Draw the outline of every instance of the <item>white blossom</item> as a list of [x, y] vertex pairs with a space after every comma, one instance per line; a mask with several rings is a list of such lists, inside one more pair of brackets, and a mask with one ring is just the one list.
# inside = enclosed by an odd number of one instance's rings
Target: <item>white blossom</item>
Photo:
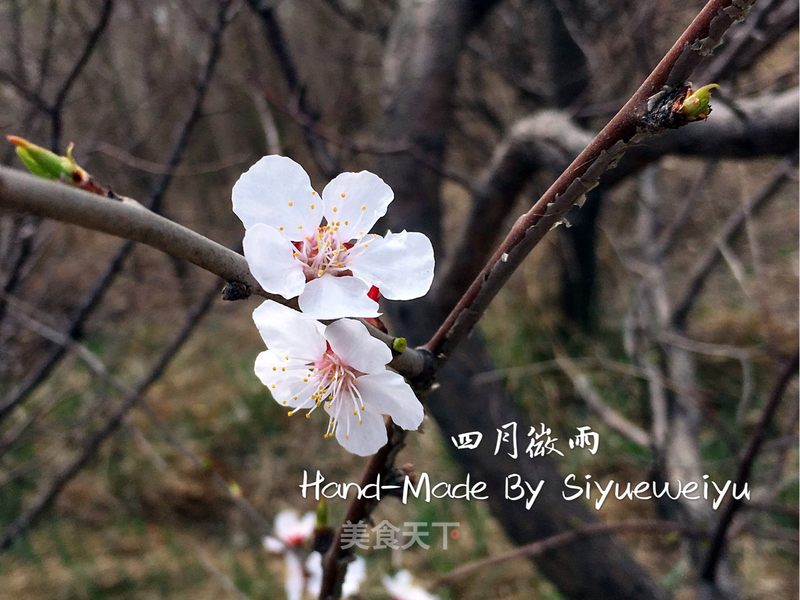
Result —
[[281, 510], [276, 516], [273, 528], [274, 536], [265, 536], [262, 541], [264, 548], [270, 552], [283, 555], [285, 563], [285, 581], [284, 585], [287, 600], [301, 600], [306, 578], [301, 560], [298, 555], [299, 550], [313, 535], [316, 523], [316, 518], [314, 512], [308, 512], [301, 516], [295, 510]]
[[288, 549], [296, 548], [304, 544], [313, 534], [315, 527], [315, 516], [314, 512], [308, 512], [301, 517], [295, 510], [282, 510], [276, 516], [273, 529], [274, 536], [265, 536], [262, 541], [266, 550], [275, 553], [283, 553]]
[[262, 158], [240, 177], [232, 189], [233, 209], [245, 226], [244, 253], [253, 276], [265, 290], [288, 299], [297, 297], [301, 311], [321, 320], [349, 317], [373, 318], [379, 316], [377, 303], [367, 295], [374, 285], [389, 300], [409, 300], [425, 295], [432, 284], [434, 265], [432, 244], [424, 234], [413, 232], [387, 233], [385, 238], [368, 232], [385, 213], [394, 196], [392, 190], [381, 178], [367, 171], [341, 173], [327, 185], [320, 196], [311, 188], [310, 178], [300, 165], [285, 156], [271, 155]]
[[389, 415], [394, 423], [406, 430], [416, 430], [423, 418], [422, 406], [410, 387], [400, 375], [386, 369], [393, 356], [385, 344], [372, 337], [361, 322], [351, 319], [340, 319], [327, 326], [305, 315], [268, 299], [254, 311], [253, 318], [268, 349], [257, 356], [254, 372], [268, 388], [276, 401], [290, 409], [289, 416], [304, 410], [307, 418], [320, 407], [329, 415], [325, 437], [334, 437], [347, 451], [363, 456], [373, 454], [388, 441], [383, 415]]
[[414, 583], [413, 578], [410, 572], [406, 570], [399, 570], [393, 578], [387, 575], [383, 577], [383, 585], [392, 600], [437, 600], [438, 597], [430, 593], [422, 587]]
[[[356, 556], [355, 559], [348, 564], [347, 569], [342, 586], [342, 598], [346, 598], [358, 594], [360, 588], [366, 578], [366, 562], [361, 556]], [[306, 588], [308, 593], [314, 598], [318, 597], [321, 589], [323, 571], [322, 566], [322, 558], [321, 554], [317, 552], [313, 552], [309, 556], [306, 562], [307, 582]]]

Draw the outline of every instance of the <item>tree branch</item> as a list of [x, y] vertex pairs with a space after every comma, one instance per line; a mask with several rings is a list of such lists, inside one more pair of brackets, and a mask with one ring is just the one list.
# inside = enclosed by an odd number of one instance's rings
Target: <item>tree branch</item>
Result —
[[[735, 483], [741, 488], [749, 479], [757, 456], [766, 438], [768, 428], [784, 395], [787, 386], [797, 374], [798, 364], [798, 351], [794, 355], [785, 361], [776, 381], [763, 409], [759, 421], [745, 450], [738, 467]], [[716, 577], [717, 567], [723, 555], [727, 537], [727, 533], [735, 514], [743, 504], [741, 499], [731, 498], [722, 513], [712, 539], [701, 573], [702, 578], [713, 585]]]
[[115, 0], [104, 0], [97, 23], [88, 36], [81, 53], [56, 94], [55, 98], [48, 111], [51, 119], [51, 150], [56, 151], [61, 144], [62, 126], [62, 110], [65, 102], [73, 86], [94, 52], [99, 41], [109, 22], [113, 9]]
[[458, 582], [488, 567], [494, 566], [514, 559], [524, 557], [531, 558], [552, 550], [568, 545], [587, 537], [609, 535], [615, 533], [672, 533], [678, 531], [688, 534], [698, 536], [702, 535], [681, 523], [668, 521], [642, 519], [617, 522], [584, 524], [574, 530], [562, 532], [531, 543], [520, 546], [508, 551], [463, 565], [436, 579], [430, 587], [438, 587]]
[[[171, 183], [174, 171], [186, 152], [190, 136], [199, 120], [203, 104], [221, 52], [223, 34], [232, 18], [228, 0], [219, 0], [216, 25], [210, 33], [209, 52], [194, 88], [194, 94], [188, 115], [182, 123], [176, 139], [171, 148], [168, 160], [168, 171], [157, 180], [146, 202], [148, 208], [158, 212]], [[84, 323], [100, 304], [106, 293], [122, 269], [128, 257], [135, 248], [134, 242], [130, 240], [120, 247], [81, 304], [67, 330], [69, 336], [76, 339], [81, 338]], [[45, 380], [64, 354], [64, 347], [56, 346], [43, 362], [22, 381], [0, 405], [0, 419], [21, 403]]]
[[601, 175], [618, 161], [631, 141], [663, 129], [657, 124], [646, 124], [645, 119], [659, 103], [675, 95], [703, 56], [711, 52], [721, 41], [721, 37], [733, 23], [745, 16], [753, 0], [710, 0], [626, 104], [562, 174], [526, 214], [519, 218], [507, 236], [426, 346], [440, 361], [445, 359], [453, 349], [474, 327], [492, 300], [523, 260], [549, 230], [564, 219], [567, 212], [576, 204], [580, 204], [585, 193], [597, 185]]
[[[220, 277], [227, 282], [243, 286], [245, 291], [238, 298], [243, 298], [253, 294], [287, 305], [293, 304], [280, 296], [266, 293], [251, 274], [245, 258], [240, 254], [189, 229], [149, 210], [131, 199], [115, 201], [62, 184], [52, 182], [6, 167], [0, 167], [0, 207], [24, 212], [84, 227], [147, 245], [180, 259], [190, 262]], [[408, 348], [397, 354], [389, 366], [412, 380], [430, 370], [430, 361], [423, 351]], [[371, 333], [391, 348], [395, 337], [370, 328]], [[4, 405], [0, 410], [0, 416], [8, 410]]]
[[251, 275], [243, 256], [144, 207], [133, 200], [114, 201], [66, 185], [53, 183], [23, 172], [0, 166], [0, 206], [11, 209], [80, 226], [144, 244], [202, 267], [229, 282], [239, 282], [248, 286], [252, 293], [274, 298], [265, 292]]
[[217, 290], [215, 286], [206, 292], [203, 298], [190, 312], [184, 324], [173, 339], [163, 351], [146, 377], [140, 380], [113, 413], [110, 419], [98, 430], [87, 439], [82, 449], [63, 469], [58, 472], [48, 486], [41, 491], [27, 511], [20, 515], [6, 529], [0, 538], [0, 550], [8, 549], [50, 506], [64, 487], [77, 475], [92, 458], [101, 444], [120, 428], [130, 410], [136, 406], [153, 383], [158, 380], [188, 339], [198, 324], [211, 308], [217, 296]]
[[717, 242], [710, 246], [704, 255], [694, 262], [694, 266], [688, 276], [682, 292], [678, 296], [669, 316], [669, 322], [675, 327], [682, 328], [694, 304], [701, 292], [707, 280], [722, 257], [720, 242], [730, 242], [739, 232], [745, 223], [748, 216], [760, 210], [776, 193], [790, 176], [796, 173], [796, 158], [792, 157], [780, 163], [767, 183], [741, 207], [729, 217], [716, 237]]
[[[592, 133], [579, 126], [567, 112], [548, 110], [522, 119], [512, 126], [506, 137], [497, 148], [490, 163], [474, 187], [469, 216], [457, 243], [437, 280], [436, 289], [444, 306], [453, 307], [479, 271], [479, 267], [496, 244], [497, 233], [524, 187], [539, 172], [560, 171], [592, 141]], [[694, 156], [708, 158], [755, 158], [774, 155], [782, 156], [797, 147], [798, 125], [798, 88], [776, 94], [766, 94], [737, 101], [735, 107], [719, 102], [708, 121], [700, 125], [672, 130], [638, 144], [630, 146], [616, 168], [604, 174], [602, 185], [607, 188], [619, 183], [648, 165], [668, 155]]]
[[579, 396], [583, 398], [588, 407], [611, 429], [642, 448], [649, 448], [652, 442], [647, 432], [632, 422], [606, 403], [592, 384], [587, 374], [581, 371], [572, 359], [561, 349], [557, 348], [556, 359], [559, 366], [572, 382], [575, 389]]

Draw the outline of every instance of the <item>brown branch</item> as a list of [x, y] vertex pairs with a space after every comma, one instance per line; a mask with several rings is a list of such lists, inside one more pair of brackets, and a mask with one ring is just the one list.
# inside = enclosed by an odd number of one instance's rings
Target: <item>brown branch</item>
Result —
[[146, 392], [161, 376], [188, 339], [202, 319], [212, 307], [218, 293], [218, 287], [214, 286], [205, 293], [202, 300], [192, 309], [183, 325], [177, 334], [162, 352], [149, 373], [136, 384], [131, 393], [127, 395], [103, 426], [89, 437], [80, 451], [67, 465], [56, 474], [47, 487], [42, 490], [25, 512], [17, 517], [6, 529], [0, 538], [0, 550], [6, 550], [35, 523], [50, 506], [64, 487], [87, 465], [101, 445], [114, 433], [119, 429], [128, 413], [139, 403]]
[[738, 29], [728, 42], [725, 47], [702, 71], [703, 81], [713, 81], [730, 80], [743, 70], [754, 63], [756, 59], [776, 44], [786, 32], [797, 26], [798, 16], [798, 3], [793, 0], [770, 0], [757, 6], [745, 27]]
[[61, 145], [62, 127], [62, 109], [72, 88], [94, 52], [99, 41], [109, 22], [113, 9], [115, 0], [104, 0], [97, 23], [90, 32], [79, 56], [57, 92], [54, 100], [49, 109], [51, 121], [51, 149], [56, 152]]
[[709, 277], [722, 257], [720, 242], [728, 243], [737, 235], [747, 220], [748, 216], [758, 211], [771, 199], [787, 180], [796, 173], [796, 158], [783, 160], [776, 168], [770, 180], [752, 197], [748, 201], [729, 217], [716, 237], [717, 242], [712, 245], [703, 256], [697, 260], [688, 276], [684, 289], [677, 297], [668, 320], [673, 326], [681, 329]]
[[468, 577], [484, 569], [518, 558], [531, 558], [561, 547], [571, 544], [586, 537], [610, 535], [616, 533], [659, 533], [666, 534], [678, 531], [689, 535], [702, 536], [699, 532], [691, 530], [687, 525], [677, 522], [642, 519], [618, 522], [585, 524], [576, 529], [559, 533], [531, 543], [520, 546], [508, 551], [501, 553], [463, 565], [436, 579], [429, 587], [434, 588], [459, 582]]
[[[738, 466], [735, 484], [741, 489], [750, 477], [755, 461], [767, 435], [767, 430], [784, 396], [787, 386], [797, 374], [798, 366], [798, 351], [792, 357], [784, 361], [783, 365], [763, 409], [758, 423], [755, 428]], [[742, 499], [731, 498], [723, 510], [716, 528], [712, 536], [710, 547], [706, 556], [700, 577], [713, 585], [716, 577], [717, 567], [724, 553], [728, 530], [736, 513], [743, 505]]]
[[302, 117], [298, 122], [301, 126], [311, 153], [317, 165], [325, 176], [332, 178], [337, 175], [341, 170], [337, 160], [329, 151], [321, 137], [317, 135], [313, 126], [319, 121], [319, 117], [309, 102], [296, 65], [291, 55], [288, 43], [271, 3], [261, 2], [257, 0], [246, 0], [251, 8], [260, 18], [266, 42], [276, 59], [280, 70], [292, 97], [291, 103]]
[[497, 293], [531, 250], [554, 225], [558, 224], [575, 204], [579, 204], [584, 194], [598, 183], [600, 176], [620, 158], [627, 144], [634, 138], [653, 133], [653, 123], [646, 126], [644, 119], [653, 109], [654, 96], [666, 85], [668, 90], [682, 86], [703, 55], [712, 51], [721, 41], [722, 35], [735, 21], [744, 17], [752, 1], [730, 0], [710, 0], [626, 104], [562, 174], [526, 214], [519, 218], [507, 236], [426, 346], [440, 360], [444, 360], [452, 350], [473, 328]]
[[[24, 327], [57, 344], [66, 346], [66, 349], [77, 355], [94, 375], [125, 397], [136, 393], [132, 387], [113, 375], [99, 357], [83, 344], [74, 340], [64, 333], [48, 325], [37, 317], [35, 308], [15, 298], [6, 297], [7, 302], [17, 311], [12, 316], [22, 323]], [[189, 449], [161, 419], [143, 397], [140, 404], [141, 409], [169, 443], [173, 446], [195, 466], [210, 476], [215, 485], [257, 528], [257, 535], [264, 535], [272, 529], [270, 524], [241, 493], [234, 493], [229, 482], [220, 472]], [[33, 415], [10, 435], [0, 437], [0, 451], [14, 443], [39, 415]]]
[[436, 299], [444, 306], [453, 306], [476, 275], [482, 262], [495, 246], [498, 231], [523, 189], [539, 170], [562, 170], [575, 155], [591, 141], [591, 134], [576, 125], [568, 114], [558, 111], [542, 111], [534, 116], [521, 120], [514, 125], [494, 152], [491, 162], [474, 186], [471, 201], [471, 208], [465, 227], [436, 284]]
[[[436, 291], [445, 307], [453, 307], [479, 271], [480, 266], [495, 246], [498, 232], [524, 187], [539, 172], [560, 171], [592, 140], [592, 134], [575, 123], [568, 113], [561, 111], [545, 111], [517, 121], [497, 148], [491, 162], [474, 186], [469, 216], [457, 243], [436, 283]], [[630, 146], [616, 168], [604, 174], [602, 185], [607, 188], [617, 184], [646, 166], [668, 155], [696, 156], [705, 158], [783, 156], [797, 147], [798, 125], [798, 89], [794, 88], [778, 94], [766, 94], [737, 101], [734, 109], [719, 102], [708, 121], [698, 126], [671, 130], [642, 143]]]
[[[353, 548], [342, 549], [342, 536], [343, 528], [339, 527], [334, 534], [330, 549], [326, 553], [323, 560], [323, 576], [319, 598], [323, 600], [329, 600], [339, 598], [341, 594], [341, 587], [347, 568], [347, 564], [352, 560]], [[387, 432], [389, 441], [373, 456], [369, 460], [360, 481], [360, 485], [374, 484], [379, 475], [384, 482], [394, 471], [394, 462], [397, 455], [404, 445], [406, 432], [391, 423], [387, 423]], [[342, 522], [355, 524], [368, 520], [373, 510], [378, 504], [379, 500], [375, 499], [360, 498], [352, 501]]]
[[66, 185], [53, 183], [17, 170], [1, 167], [0, 172], [0, 206], [6, 208], [77, 225], [147, 245], [202, 267], [218, 275], [227, 281], [241, 282], [250, 287], [253, 293], [269, 297], [250, 274], [245, 260], [241, 255], [148, 209], [133, 200], [113, 201]]
[[0, 83], [6, 83], [16, 91], [18, 95], [39, 110], [46, 113], [49, 112], [50, 105], [41, 95], [30, 89], [13, 75], [5, 71], [0, 70]]
[[[146, 203], [147, 207], [157, 212], [160, 208], [173, 177], [173, 173], [185, 154], [189, 138], [200, 117], [203, 103], [221, 53], [222, 37], [232, 17], [228, 8], [228, 0], [219, 0], [216, 26], [210, 35], [209, 53], [196, 85], [193, 100], [188, 114], [171, 149], [167, 164], [168, 170], [156, 183]], [[124, 265], [127, 258], [136, 246], [130, 237], [121, 235], [129, 240], [121, 246], [80, 306], [68, 328], [68, 334], [75, 339], [82, 337], [84, 323], [99, 305]], [[46, 378], [64, 355], [64, 349], [56, 345], [45, 360], [18, 386], [0, 404], [0, 419], [24, 401]], [[30, 182], [39, 192], [38, 203], [44, 211], [51, 193], [59, 194], [65, 200], [75, 198], [74, 204], [59, 202], [53, 208], [60, 210], [84, 208], [88, 219], [97, 217], [98, 198], [94, 196], [73, 196], [69, 193], [77, 190], [63, 186], [42, 187], [47, 181]], [[25, 201], [25, 180], [22, 175], [9, 170], [6, 177], [0, 173], [0, 196], [3, 192], [2, 178], [13, 177], [19, 187], [17, 201]], [[119, 202], [103, 203], [102, 208], [109, 211], [126, 205]], [[184, 252], [198, 252], [183, 247]], [[108, 225], [122, 225], [121, 223], [113, 224], [110, 217]], [[144, 212], [135, 214], [140, 217], [144, 216]], [[51, 215], [36, 213], [46, 217]]]
[[[265, 292], [250, 273], [246, 260], [242, 255], [147, 209], [133, 200], [114, 201], [65, 185], [41, 179], [25, 173], [0, 166], [0, 207], [20, 211], [77, 225], [145, 244], [178, 258], [186, 260], [230, 282], [243, 285], [246, 290], [240, 298], [254, 294], [285, 304], [292, 304], [283, 298]], [[425, 353], [409, 348], [397, 354], [389, 366], [410, 379], [414, 379], [430, 369], [430, 361]], [[371, 334], [391, 347], [395, 338], [371, 328]], [[6, 401], [0, 408], [0, 416], [11, 409]]]
[[649, 448], [652, 442], [647, 432], [632, 422], [606, 403], [591, 383], [587, 374], [581, 371], [573, 360], [561, 349], [556, 347], [556, 360], [558, 365], [572, 382], [576, 391], [586, 404], [610, 429], [643, 448]]
[[[427, 187], [440, 179], [438, 166], [442, 163], [445, 145], [445, 132], [451, 120], [452, 92], [455, 87], [455, 65], [470, 30], [480, 22], [497, 0], [476, 0], [472, 2], [403, 3], [395, 14], [384, 55], [383, 77], [388, 87], [398, 83], [402, 89], [386, 104], [381, 131], [382, 139], [402, 143], [419, 150], [425, 157], [425, 169], [419, 169], [420, 159], [410, 154], [400, 157], [383, 157], [377, 170], [404, 199], [402, 209], [389, 218], [389, 225], [394, 228], [391, 220], [402, 215], [405, 227], [427, 233], [435, 244], [438, 240], [439, 214], [436, 198]], [[338, 542], [342, 527], [323, 560], [323, 578], [319, 599], [328, 600], [339, 598], [347, 559]], [[388, 469], [403, 443], [396, 431], [376, 458], [370, 461], [365, 477], [373, 476], [382, 469]], [[356, 500], [350, 504], [347, 517], [353, 523], [367, 519], [375, 506]], [[413, 178], [417, 194], [406, 194], [407, 183]], [[388, 305], [389, 316], [393, 319], [397, 314], [396, 305]], [[417, 326], [397, 319], [415, 335]], [[398, 177], [405, 181], [396, 186]], [[428, 380], [423, 386], [431, 386]]]

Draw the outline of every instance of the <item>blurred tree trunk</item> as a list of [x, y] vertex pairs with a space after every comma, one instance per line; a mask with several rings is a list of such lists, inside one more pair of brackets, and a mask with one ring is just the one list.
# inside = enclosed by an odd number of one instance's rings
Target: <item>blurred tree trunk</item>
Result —
[[[597, 188], [588, 194], [588, 201], [582, 210], [577, 213], [568, 228], [562, 228], [558, 231], [561, 250], [561, 309], [568, 322], [586, 331], [592, 328], [595, 307], [594, 292], [596, 277], [596, 231], [602, 196], [601, 188]], [[588, 61], [578, 38], [577, 24], [568, 20], [580, 10], [579, 0], [549, 0], [543, 4], [548, 16], [548, 51], [550, 77], [552, 88], [551, 96], [552, 104], [562, 110], [575, 106], [586, 95], [589, 88], [590, 76]], [[581, 126], [586, 127], [587, 123], [577, 120]]]
[[[382, 133], [384, 142], [407, 144], [414, 149], [411, 153], [379, 158], [377, 169], [403, 201], [390, 214], [389, 228], [424, 231], [441, 252], [440, 173], [434, 168], [442, 162], [446, 145], [446, 132], [452, 119], [451, 104], [460, 52], [470, 28], [476, 25], [494, 2], [424, 2], [408, 0], [402, 3], [391, 30], [384, 63], [386, 104]], [[551, 460], [544, 458], [514, 460], [502, 454], [494, 457], [490, 438], [476, 450], [457, 453], [456, 457], [474, 477], [487, 482], [491, 509], [513, 542], [522, 544], [572, 528], [592, 519], [587, 510], [579, 504], [564, 502], [560, 495], [562, 479]], [[568, 598], [658, 598], [664, 595], [628, 551], [609, 538], [588, 539], [538, 557], [535, 564]], [[494, 367], [481, 336], [476, 333], [464, 345], [441, 375], [441, 390], [427, 403], [446, 437], [474, 429], [479, 422], [488, 433], [510, 421], [517, 421], [521, 432], [527, 432], [530, 425], [500, 384], [473, 390], [471, 381], [474, 374]], [[446, 308], [430, 298], [388, 307], [396, 331], [420, 343], [430, 335]], [[530, 512], [521, 503], [504, 500], [505, 477], [516, 472], [533, 484], [544, 481], [543, 492]]]

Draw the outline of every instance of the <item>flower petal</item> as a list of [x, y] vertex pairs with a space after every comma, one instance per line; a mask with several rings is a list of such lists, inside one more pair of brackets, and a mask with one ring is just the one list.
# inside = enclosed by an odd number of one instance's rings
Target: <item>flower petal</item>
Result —
[[301, 517], [295, 510], [287, 509], [279, 512], [276, 516], [274, 526], [274, 532], [277, 537], [287, 545], [296, 545], [308, 539], [313, 533], [315, 525], [315, 514], [312, 512], [308, 512]]
[[351, 319], [340, 319], [327, 326], [324, 334], [334, 353], [341, 358], [344, 363], [364, 373], [378, 373], [385, 372], [385, 365], [391, 361], [392, 357], [391, 350], [382, 342], [371, 336], [366, 328], [361, 322]]
[[366, 170], [357, 173], [347, 172], [339, 175], [328, 183], [323, 191], [324, 215], [329, 224], [335, 224], [338, 229], [338, 237], [343, 241], [363, 238], [383, 215], [394, 198], [393, 191], [380, 177]]
[[322, 568], [322, 555], [318, 552], [314, 551], [307, 558], [305, 565], [307, 575], [306, 588], [307, 593], [314, 597], [318, 597], [321, 589], [323, 569]]
[[275, 229], [267, 225], [258, 224], [246, 230], [243, 242], [244, 254], [251, 272], [260, 285], [268, 292], [280, 295], [287, 299], [296, 297], [302, 292], [305, 286], [305, 277], [302, 263], [294, 257], [295, 247]]
[[376, 410], [391, 417], [395, 424], [407, 430], [416, 430], [422, 422], [424, 414], [422, 405], [410, 387], [399, 374], [389, 371], [380, 373], [364, 375], [356, 379], [355, 384], [367, 408], [365, 412]]
[[[360, 588], [366, 578], [366, 562], [364, 558], [360, 556], [356, 556], [354, 560], [348, 564], [342, 587], [342, 597], [346, 598], [358, 594]], [[317, 589], [317, 594], [320, 592]]]
[[427, 293], [433, 280], [434, 270], [434, 260], [433, 249], [430, 241], [423, 233], [403, 231], [397, 234], [389, 232], [383, 239], [377, 236], [355, 246], [351, 251], [349, 264], [354, 276], [380, 288], [381, 295], [391, 300], [408, 300], [420, 297]]
[[285, 591], [287, 600], [302, 600], [305, 578], [303, 570], [303, 566], [300, 560], [294, 552], [287, 552], [285, 555]]
[[316, 388], [314, 382], [309, 379], [311, 371], [307, 362], [300, 360], [292, 360], [286, 361], [284, 356], [279, 355], [275, 352], [269, 350], [258, 354], [255, 365], [255, 373], [261, 381], [268, 389], [274, 400], [283, 406], [294, 408], [301, 407], [310, 408], [315, 404], [311, 398]]
[[334, 319], [346, 317], [379, 317], [378, 304], [367, 296], [369, 286], [364, 282], [351, 276], [336, 277], [329, 275], [324, 275], [319, 278], [308, 282], [298, 300], [300, 310], [308, 316], [317, 319]]
[[410, 572], [404, 569], [397, 572], [393, 578], [385, 574], [382, 580], [384, 587], [391, 597], [404, 600], [438, 600], [438, 596], [431, 594], [421, 587], [415, 584]]
[[368, 407], [366, 411], [361, 412], [361, 422], [347, 409], [343, 410], [336, 428], [336, 439], [347, 451], [360, 456], [368, 456], [373, 454], [386, 444], [388, 440], [384, 418], [376, 411], [370, 411]]
[[285, 549], [285, 545], [280, 540], [275, 537], [269, 536], [264, 536], [262, 539], [262, 544], [266, 551], [273, 553], [279, 554], [283, 553]]
[[287, 356], [291, 359], [301, 359], [310, 362], [314, 362], [323, 355], [326, 347], [325, 342], [323, 325], [299, 312], [271, 300], [267, 300], [253, 311], [253, 319], [262, 337], [268, 348], [282, 356]]
[[233, 210], [247, 230], [260, 223], [269, 225], [282, 232], [289, 240], [300, 241], [315, 232], [321, 221], [322, 213], [322, 203], [311, 186], [309, 177], [301, 166], [289, 158], [271, 154], [262, 158], [240, 176], [232, 190]]

